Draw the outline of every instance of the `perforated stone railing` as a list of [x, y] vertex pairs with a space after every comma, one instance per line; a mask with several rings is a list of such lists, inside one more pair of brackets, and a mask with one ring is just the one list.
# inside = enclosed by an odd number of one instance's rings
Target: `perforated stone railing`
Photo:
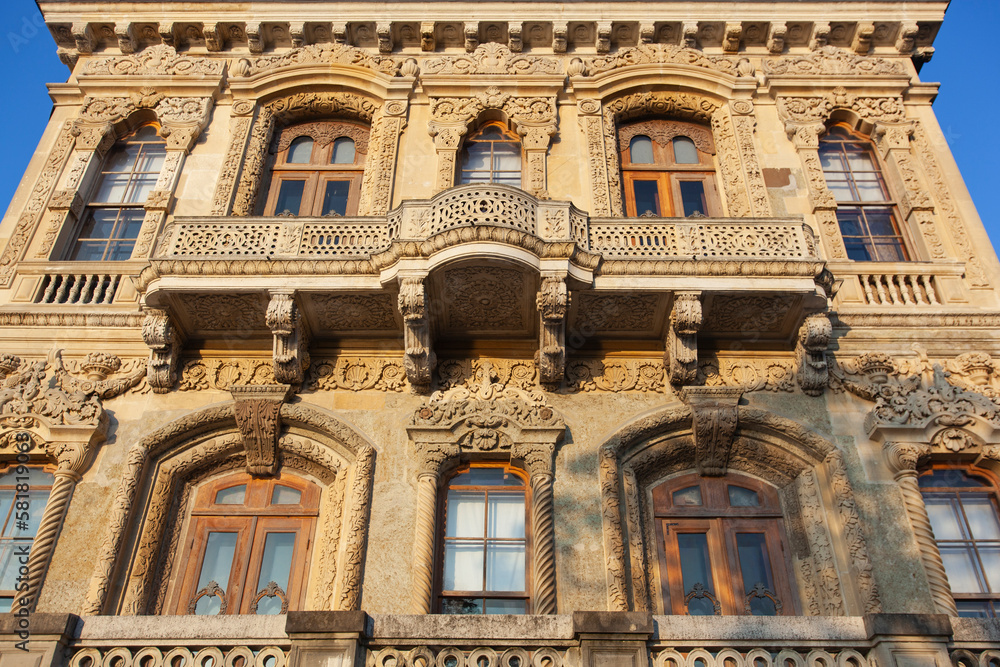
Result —
[[243, 645], [230, 647], [224, 645], [192, 648], [182, 646], [172, 647], [161, 646], [97, 648], [82, 648], [73, 652], [67, 663], [68, 667], [123, 667], [128, 665], [138, 667], [287, 667], [288, 650], [277, 646], [252, 647]]
[[778, 259], [816, 259], [813, 232], [801, 220], [787, 219], [660, 219], [645, 221], [641, 219], [601, 219], [590, 221], [590, 249], [608, 258], [713, 258]]
[[100, 305], [111, 304], [117, 291], [122, 278], [120, 274], [60, 274], [45, 274], [41, 280], [33, 302], [37, 304]]

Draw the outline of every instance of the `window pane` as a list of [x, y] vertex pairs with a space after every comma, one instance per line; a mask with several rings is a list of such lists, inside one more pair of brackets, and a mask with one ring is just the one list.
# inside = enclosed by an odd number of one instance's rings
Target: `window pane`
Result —
[[976, 574], [974, 557], [968, 548], [957, 546], [948, 546], [938, 545], [951, 589], [953, 593], [979, 593], [984, 592]]
[[451, 482], [452, 486], [466, 485], [483, 486], [522, 485], [523, 483], [516, 475], [508, 474], [503, 468], [487, 467], [480, 467], [476, 468], [471, 468], [468, 471], [454, 477]]
[[447, 504], [446, 537], [473, 537], [480, 538], [484, 537], [485, 509], [485, 494], [480, 492], [450, 490], [448, 494]]
[[850, 185], [847, 181], [833, 177], [827, 176], [827, 186], [833, 195], [835, 201], [853, 201], [857, 199]]
[[447, 598], [442, 601], [442, 614], [483, 614], [483, 600], [474, 598]]
[[132, 175], [127, 174], [106, 174], [102, 175], [100, 184], [94, 196], [92, 201], [100, 203], [119, 203], [123, 202], [130, 179]]
[[898, 235], [894, 224], [891, 210], [887, 208], [873, 207], [865, 207], [864, 211], [866, 215], [870, 233], [874, 236], [890, 236], [894, 237]]
[[526, 614], [526, 602], [522, 600], [496, 599], [487, 599], [485, 602], [485, 614]]
[[84, 239], [109, 239], [112, 235], [117, 217], [118, 209], [98, 209], [90, 209], [88, 217], [81, 229], [79, 238]]
[[471, 143], [466, 149], [463, 164], [463, 170], [489, 170], [491, 157], [490, 144], [486, 143]]
[[898, 240], [875, 237], [873, 244], [875, 251], [875, 256], [878, 261], [888, 262], [893, 261], [906, 261], [906, 256], [901, 244]]
[[1000, 593], [1000, 545], [995, 545], [991, 546], [979, 546], [979, 552], [987, 582], [987, 589], [993, 593]]
[[691, 486], [673, 493], [672, 500], [674, 506], [700, 506], [703, 504], [700, 486]]
[[487, 547], [486, 590], [495, 591], [525, 591], [525, 548], [523, 544], [517, 543], [490, 543]]
[[687, 217], [697, 214], [706, 215], [707, 207], [705, 196], [704, 185], [703, 181], [680, 181], [679, 184], [683, 207], [684, 216]]
[[165, 148], [161, 146], [155, 146], [145, 145], [136, 164], [135, 171], [140, 172], [150, 172], [158, 174], [162, 167], [166, 153]]
[[118, 226], [113, 237], [120, 239], [136, 239], [140, 233], [145, 214], [144, 209], [138, 208], [127, 208], [120, 209], [118, 219]]
[[649, 213], [657, 217], [662, 216], [659, 199], [658, 185], [657, 181], [644, 181], [636, 180], [632, 182], [636, 207], [636, 213], [639, 217]]
[[935, 469], [929, 474], [921, 475], [918, 479], [919, 486], [923, 488], [946, 487], [967, 487], [971, 488], [989, 486], [977, 478], [971, 477], [961, 470], [950, 468]]
[[962, 502], [970, 527], [973, 538], [979, 540], [1000, 540], [1000, 522], [998, 518], [996, 509], [988, 495], [984, 494], [962, 494]]
[[448, 540], [445, 545], [443, 589], [457, 591], [478, 591], [483, 590], [484, 547], [482, 541], [460, 540]]
[[695, 584], [700, 584], [709, 592], [714, 593], [714, 585], [711, 573], [711, 568], [707, 542], [707, 533], [679, 533], [677, 537], [682, 573], [683, 586], [685, 594], [689, 593], [693, 588]]
[[273, 490], [271, 500], [271, 505], [299, 504], [301, 501], [301, 492], [293, 488], [282, 485], [276, 485]]
[[14, 541], [6, 540], [0, 543], [0, 590], [11, 591], [15, 589], [20, 566], [19, 559], [23, 557], [22, 553], [18, 553], [17, 547], [23, 547], [24, 543], [15, 545]]
[[244, 503], [246, 488], [246, 484], [229, 487], [219, 490], [216, 494], [214, 501], [215, 504], [240, 505]]
[[821, 166], [824, 171], [845, 171], [846, 169], [844, 158], [842, 153], [835, 148], [827, 148], [821, 146], [819, 154]]
[[301, 207], [305, 181], [297, 180], [286, 180], [281, 182], [278, 197], [275, 208], [275, 214], [279, 215], [287, 213], [298, 215]]
[[130, 259], [134, 246], [134, 241], [128, 241], [126, 242], [113, 242], [109, 244], [108, 251], [105, 256], [105, 260], [110, 261], [126, 261]]
[[144, 204], [150, 192], [154, 190], [158, 178], [158, 174], [147, 174], [143, 175], [138, 175], [134, 176], [131, 186], [126, 198], [126, 203], [135, 203]]
[[164, 140], [160, 138], [155, 127], [151, 125], [145, 125], [136, 131], [131, 138], [132, 141], [154, 142], [162, 142]]
[[323, 204], [321, 215], [325, 216], [331, 213], [335, 213], [342, 216], [346, 215], [350, 185], [350, 181], [328, 181], [325, 186], [325, 191]]
[[310, 162], [313, 145], [313, 140], [309, 137], [304, 136], [294, 139], [289, 147], [287, 155], [287, 163], [294, 164], [309, 164]]
[[632, 164], [654, 164], [653, 148], [651, 139], [646, 136], [640, 135], [635, 137], [631, 140], [629, 148], [630, 152], [630, 159]]
[[699, 164], [699, 158], [697, 149], [693, 141], [687, 137], [674, 137], [673, 143], [675, 162], [679, 164]]
[[855, 174], [855, 186], [857, 190], [857, 201], [884, 201], [888, 200], [887, 194], [884, 190], [881, 183], [878, 179], [876, 174], [872, 173], [863, 173], [859, 174]]
[[13, 605], [14, 597], [0, 597], [0, 613], [7, 613], [11, 612]]
[[506, 139], [499, 127], [494, 125], [495, 126], [488, 126], [482, 130], [479, 134], [474, 137], [474, 140], [502, 140]]
[[493, 538], [525, 538], [525, 506], [523, 494], [501, 493], [491, 492], [489, 496], [488, 509], [488, 531], [487, 536]]
[[493, 160], [493, 167], [494, 171], [505, 171], [520, 172], [521, 159], [519, 146], [507, 143], [494, 143]]
[[735, 507], [760, 507], [759, 495], [753, 490], [738, 486], [727, 485], [730, 506]]
[[[15, 493], [13, 489], [9, 490], [4, 490], [0, 491], [0, 531], [6, 536], [8, 528], [8, 521], [13, 519], [11, 515]], [[14, 483], [13, 477], [10, 482]]]
[[964, 522], [960, 519], [954, 496], [945, 494], [924, 494], [925, 505], [935, 538], [939, 540], [965, 539], [963, 527]]
[[959, 617], [976, 618], [989, 618], [989, 603], [985, 601], [965, 600], [957, 600], [955, 601]]
[[141, 149], [140, 144], [132, 144], [130, 145], [120, 145], [114, 149], [105, 162], [102, 169], [106, 172], [131, 172]]
[[766, 542], [766, 536], [762, 533], [736, 533], [737, 548], [743, 580], [743, 588], [745, 593], [749, 593], [758, 583], [763, 584], [768, 591], [774, 591]]
[[223, 589], [227, 589], [229, 585], [230, 572], [233, 563], [238, 536], [236, 532], [211, 532], [208, 537], [204, 558], [197, 586], [198, 592], [207, 586], [209, 582], [214, 581]]
[[217, 615], [221, 610], [221, 599], [216, 595], [205, 595], [200, 598], [196, 604], [195, 611], [195, 615]]
[[80, 241], [74, 249], [69, 259], [77, 261], [101, 261], [104, 257], [104, 253], [107, 248], [107, 242], [86, 242]]
[[273, 581], [280, 588], [287, 593], [288, 589], [288, 584], [295, 544], [296, 533], [267, 533], [265, 540], [263, 555], [257, 585], [258, 593]]
[[850, 147], [846, 150], [848, 162], [851, 169], [857, 176], [861, 176], [856, 172], [871, 172], [878, 171], [877, 167], [870, 152], [866, 149], [858, 147]]
[[333, 145], [331, 163], [336, 164], [352, 164], [355, 162], [356, 152], [355, 142], [351, 139], [346, 137], [342, 137], [335, 140]]
[[283, 604], [280, 596], [275, 595], [273, 596], [265, 596], [258, 600], [256, 615], [280, 615]]
[[508, 172], [503, 172], [499, 173], [495, 173], [492, 179], [492, 183], [502, 184], [520, 188], [521, 182], [521, 176], [519, 172], [514, 173]]
[[50, 492], [47, 490], [41, 490], [33, 489], [27, 493], [29, 505], [28, 512], [28, 518], [26, 526], [17, 521], [14, 522], [14, 529], [13, 536], [23, 538], [33, 538], [37, 533]]

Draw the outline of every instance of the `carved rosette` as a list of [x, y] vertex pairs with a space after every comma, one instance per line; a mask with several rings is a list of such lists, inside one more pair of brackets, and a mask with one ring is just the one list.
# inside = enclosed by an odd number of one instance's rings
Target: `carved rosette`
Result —
[[541, 383], [558, 387], [564, 377], [565, 363], [565, 326], [569, 303], [569, 293], [564, 279], [560, 277], [547, 277], [542, 280], [542, 284], [536, 298], [540, 319], [539, 368]]
[[829, 317], [826, 313], [816, 313], [806, 317], [798, 333], [796, 349], [796, 357], [798, 365], [797, 380], [800, 387], [808, 396], [820, 396], [829, 383], [829, 371], [826, 354], [832, 334], [832, 326]]
[[697, 377], [698, 361], [697, 334], [703, 322], [702, 306], [699, 292], [683, 292], [675, 295], [670, 318], [666, 353], [664, 361], [668, 369], [671, 383], [675, 385], [693, 384]]
[[280, 419], [279, 414], [282, 403], [286, 400], [291, 386], [283, 384], [272, 385], [240, 385], [229, 388], [234, 400], [234, 417], [242, 438], [242, 442], [246, 458], [246, 469], [250, 475], [262, 477], [273, 477], [278, 471], [278, 443], [280, 428]]
[[426, 296], [423, 278], [408, 277], [401, 279], [398, 300], [398, 307], [404, 321], [404, 365], [409, 383], [416, 389], [426, 389], [431, 383], [433, 371], [437, 364], [437, 359], [432, 347], [429, 319], [425, 303]]
[[176, 374], [182, 339], [166, 310], [150, 309], [145, 312], [142, 328], [143, 340], [150, 349], [150, 356], [147, 368], [147, 378], [150, 386], [155, 393], [169, 393], [177, 379]]

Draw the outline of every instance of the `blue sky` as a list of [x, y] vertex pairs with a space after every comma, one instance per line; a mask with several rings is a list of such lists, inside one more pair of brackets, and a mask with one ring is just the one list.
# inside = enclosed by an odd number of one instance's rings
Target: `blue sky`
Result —
[[[1000, 87], [995, 84], [1000, 58], [994, 46], [996, 25], [1000, 22], [1000, 0], [952, 0], [942, 28], [935, 42], [936, 53], [920, 74], [923, 81], [938, 81], [943, 85], [934, 107], [940, 123], [995, 247], [1000, 246], [1000, 182], [988, 166], [1000, 153], [1000, 131], [994, 119], [1000, 111]], [[69, 70], [57, 59], [55, 43], [42, 25], [40, 13], [32, 0], [2, 0], [0, 8], [0, 134], [6, 157], [0, 165], [0, 210], [5, 211], [49, 117], [51, 105], [44, 83], [66, 80]]]

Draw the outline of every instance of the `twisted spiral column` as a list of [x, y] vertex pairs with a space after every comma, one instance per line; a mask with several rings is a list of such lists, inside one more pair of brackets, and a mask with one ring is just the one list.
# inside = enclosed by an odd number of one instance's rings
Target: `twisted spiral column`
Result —
[[535, 614], [556, 614], [555, 540], [554, 536], [553, 477], [552, 473], [539, 473], [531, 475], [530, 482], [532, 492], [531, 513], [533, 543], [532, 566], [532, 607]]
[[432, 597], [432, 578], [434, 563], [434, 534], [437, 500], [437, 473], [424, 471], [419, 474], [417, 481], [417, 492], [413, 568], [411, 614], [426, 614], [430, 612]]
[[36, 608], [42, 584], [54, 550], [54, 546], [66, 514], [71, 496], [80, 477], [77, 473], [67, 469], [60, 469], [55, 472], [55, 479], [40, 522], [38, 530], [34, 539], [28, 561], [28, 588], [27, 595], [29, 600], [28, 609], [33, 612]]

